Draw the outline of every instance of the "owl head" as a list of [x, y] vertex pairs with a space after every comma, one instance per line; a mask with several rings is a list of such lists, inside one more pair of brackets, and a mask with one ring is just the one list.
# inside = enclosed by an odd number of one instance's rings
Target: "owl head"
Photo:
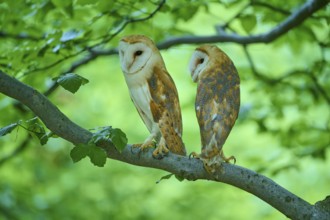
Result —
[[130, 75], [140, 73], [140, 71], [150, 70], [159, 60], [163, 61], [162, 60], [161, 56], [157, 48], [152, 40], [147, 37], [143, 35], [130, 35], [122, 38], [119, 43], [119, 47], [118, 47], [121, 65], [122, 70], [126, 75]]
[[197, 48], [196, 48], [190, 60], [189, 65], [189, 69], [193, 82], [197, 82], [201, 76], [201, 75], [206, 74], [208, 73], [207, 69], [211, 68], [220, 63], [227, 57], [224, 52], [214, 45], [203, 45]]

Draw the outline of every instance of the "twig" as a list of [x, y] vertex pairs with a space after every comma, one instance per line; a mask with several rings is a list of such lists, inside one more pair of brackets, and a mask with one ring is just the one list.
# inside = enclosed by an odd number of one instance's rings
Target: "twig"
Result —
[[26, 34], [16, 34], [18, 35], [8, 33], [1, 31], [0, 32], [0, 38], [10, 38], [18, 40], [26, 40], [39, 41], [43, 39], [43, 38], [36, 37], [30, 36]]
[[309, 75], [313, 82], [316, 88], [326, 101], [330, 106], [330, 97], [327, 93], [325, 89], [322, 87], [318, 81], [317, 77], [316, 77], [311, 71]]
[[275, 6], [267, 3], [266, 2], [262, 2], [254, 0], [251, 0], [249, 5], [258, 6], [264, 7], [276, 12], [286, 15], [290, 15], [291, 13], [291, 12]]

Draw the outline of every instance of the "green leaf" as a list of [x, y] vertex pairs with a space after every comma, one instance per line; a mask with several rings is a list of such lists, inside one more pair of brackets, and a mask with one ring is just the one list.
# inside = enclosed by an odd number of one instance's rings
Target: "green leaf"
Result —
[[69, 30], [69, 31], [64, 32], [61, 37], [60, 40], [61, 42], [65, 42], [70, 41], [75, 39], [81, 35], [81, 32], [73, 30]]
[[103, 0], [99, 0], [96, 8], [97, 9], [101, 12], [103, 13], [108, 11], [112, 8], [114, 8], [115, 1]]
[[82, 145], [78, 145], [73, 148], [70, 153], [70, 156], [75, 163], [86, 157], [88, 154], [89, 148], [88, 150], [88, 145], [86, 145], [80, 144]]
[[56, 7], [63, 8], [67, 7], [71, 5], [72, 5], [72, 0], [51, 0], [51, 1]]
[[110, 138], [110, 135], [112, 127], [111, 126], [107, 126], [105, 127], [101, 127], [103, 128], [97, 131], [98, 132], [93, 133], [93, 135], [90, 141], [90, 143], [95, 144], [99, 141], [103, 139], [107, 139]]
[[245, 15], [240, 17], [241, 24], [244, 30], [248, 33], [253, 30], [256, 25], [257, 21], [255, 16], [253, 15]]
[[165, 4], [161, 7], [160, 12], [167, 13], [165, 12], [170, 12], [171, 11], [171, 7], [169, 5]]
[[75, 4], [84, 6], [85, 5], [90, 5], [95, 4], [98, 2], [94, 0], [77, 0]]
[[42, 145], [46, 144], [48, 140], [48, 136], [46, 133], [45, 128], [42, 123], [37, 116], [25, 122], [27, 127], [25, 128], [30, 132], [36, 137], [37, 137], [40, 142], [41, 146]]
[[11, 124], [0, 129], [0, 136], [4, 136], [12, 132], [19, 124], [20, 123], [15, 123]]
[[181, 182], [185, 179], [181, 176], [175, 175], [175, 178], [179, 181]]
[[39, 138], [40, 143], [41, 145], [45, 145], [48, 141], [49, 140], [49, 136], [46, 134], [45, 134]]
[[74, 16], [74, 10], [72, 2], [71, 4], [64, 8], [63, 8], [66, 14], [69, 15], [70, 18], [73, 18]]
[[112, 142], [115, 146], [118, 151], [120, 152], [124, 149], [127, 144], [128, 140], [125, 133], [120, 130], [121, 129], [116, 128], [114, 129], [112, 129], [111, 132], [110, 138]]
[[44, 128], [43, 125], [42, 125], [38, 123], [33, 123], [35, 124], [31, 124], [28, 128], [28, 132], [29, 131], [35, 134], [41, 138], [40, 134], [41, 135], [43, 136], [46, 133]]
[[89, 156], [92, 163], [96, 166], [103, 167], [105, 165], [107, 156], [106, 151], [101, 148], [94, 145], [89, 148], [88, 156]]
[[118, 128], [113, 128], [110, 126], [106, 126], [101, 129], [93, 134], [93, 136], [90, 142], [91, 143], [95, 144], [99, 141], [105, 139], [110, 139], [113, 144], [114, 144], [116, 148], [120, 153], [124, 149], [127, 144], [128, 140], [125, 133]]
[[166, 175], [162, 177], [157, 181], [156, 180], [156, 184], [160, 183], [162, 180], [166, 180], [171, 178], [174, 174], [169, 174], [167, 175]]
[[72, 73], [68, 73], [55, 78], [53, 79], [58, 83], [65, 89], [73, 93], [75, 93], [80, 87], [80, 86], [85, 84], [89, 82], [87, 79], [79, 75]]
[[87, 156], [89, 157], [91, 162], [96, 166], [102, 167], [105, 165], [107, 156], [106, 152], [102, 148], [98, 147], [94, 144], [86, 144], [88, 145], [82, 144], [78, 144], [80, 145], [77, 145], [71, 150], [70, 155], [73, 161], [73, 162], [77, 162], [86, 157]]

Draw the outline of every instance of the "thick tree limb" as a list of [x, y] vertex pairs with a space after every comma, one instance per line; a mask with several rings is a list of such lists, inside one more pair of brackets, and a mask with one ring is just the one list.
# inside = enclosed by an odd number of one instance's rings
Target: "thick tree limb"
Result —
[[[330, 219], [330, 214], [316, 206], [312, 205], [280, 186], [270, 179], [251, 170], [238, 166], [230, 164], [223, 164], [221, 170], [217, 171], [215, 176], [210, 175], [204, 170], [202, 162], [196, 159], [192, 159], [170, 153], [168, 156], [160, 160], [152, 158], [152, 149], [139, 155], [129, 144], [120, 154], [109, 142], [103, 142], [102, 147], [107, 149], [108, 157], [117, 160], [127, 163], [139, 166], [161, 169], [182, 177], [189, 180], [195, 180], [202, 179], [226, 183], [246, 191], [258, 197], [277, 209], [289, 218], [296, 219]], [[92, 136], [92, 133], [74, 123], [43, 95], [31, 87], [20, 82], [14, 78], [0, 71], [0, 92], [21, 102], [30, 108], [43, 122], [50, 130], [59, 136], [74, 144], [81, 143], [87, 143]]]
[[76, 144], [81, 143], [85, 143], [91, 138], [91, 134], [71, 121], [55, 106], [44, 96], [34, 89], [28, 86], [0, 71], [0, 89], [2, 93], [19, 101], [31, 109], [45, 124], [51, 131], [55, 131], [54, 133], [67, 140], [71, 142]]

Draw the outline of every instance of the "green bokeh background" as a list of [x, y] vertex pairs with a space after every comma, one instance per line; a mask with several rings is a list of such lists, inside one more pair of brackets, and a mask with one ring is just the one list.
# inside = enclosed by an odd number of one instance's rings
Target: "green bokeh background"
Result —
[[[53, 138], [44, 146], [40, 146], [39, 141], [34, 139], [23, 152], [0, 166], [0, 219], [139, 219], [209, 219], [265, 219], [270, 220], [286, 219], [286, 217], [260, 199], [241, 190], [225, 184], [199, 180], [194, 182], [186, 181], [180, 182], [174, 178], [156, 183], [162, 176], [169, 174], [164, 171], [134, 166], [109, 159], [104, 168], [94, 167], [87, 158], [78, 163], [74, 164], [68, 155], [73, 145], [59, 138]], [[224, 147], [226, 155], [235, 155], [238, 165], [260, 172], [295, 194], [313, 204], [330, 194], [330, 149], [326, 148], [324, 158], [308, 156], [308, 148], [297, 149], [284, 146], [280, 136], [271, 132], [272, 128], [279, 128], [286, 132], [291, 123], [297, 121], [306, 121], [321, 127], [328, 122], [330, 110], [326, 102], [313, 102], [311, 97], [302, 92], [301, 96], [287, 89], [282, 90], [263, 83], [254, 78], [241, 46], [233, 43], [219, 43], [218, 45], [231, 57], [239, 72], [241, 79], [241, 114]], [[149, 134], [130, 99], [125, 81], [120, 68], [118, 55], [101, 57], [74, 72], [90, 80], [74, 95], [60, 87], [50, 98], [53, 103], [74, 122], [87, 129], [103, 126], [111, 126], [122, 129], [127, 135], [129, 143], [140, 143]], [[188, 153], [200, 150], [200, 136], [194, 110], [196, 86], [191, 80], [188, 71], [187, 65], [195, 45], [182, 45], [161, 51], [169, 72], [172, 76], [178, 89], [183, 118], [183, 137]], [[293, 69], [306, 68], [321, 57], [315, 42], [304, 41], [298, 50], [287, 40], [297, 33], [289, 33], [286, 37], [268, 45], [262, 44], [253, 45], [249, 47], [259, 71], [275, 78]], [[222, 19], [231, 17], [235, 10], [227, 11], [221, 6], [211, 6], [208, 11], [200, 10], [188, 21], [181, 20], [175, 24], [176, 28], [198, 35], [214, 32], [213, 28]], [[110, 43], [115, 46], [120, 36], [133, 33], [145, 34], [156, 40], [164, 38], [159, 32], [159, 28], [172, 27], [176, 21], [165, 13], [161, 13], [145, 25], [129, 27]], [[20, 119], [30, 119], [32, 114], [21, 116], [12, 106], [12, 100], [0, 94], [0, 128]], [[10, 134], [0, 138], [0, 155], [8, 155], [27, 135], [26, 131], [19, 127]], [[39, 72], [25, 77], [23, 81], [40, 89], [46, 86], [57, 72], [49, 70], [48, 77]], [[265, 117], [269, 132], [261, 132], [258, 123], [248, 118]], [[299, 99], [306, 100], [308, 107], [303, 109], [294, 103]], [[284, 115], [279, 119], [273, 115], [273, 111], [279, 107]], [[269, 26], [260, 24], [255, 28], [259, 31], [268, 30]], [[322, 77], [324, 85], [330, 85], [329, 74]], [[283, 101], [280, 106], [276, 106], [279, 97], [290, 101]], [[235, 22], [234, 27], [242, 31], [240, 24]], [[329, 132], [319, 138], [327, 140]], [[330, 54], [328, 49], [325, 57], [329, 61]], [[320, 36], [324, 35], [323, 31], [319, 31]], [[325, 86], [328, 93], [329, 87]]]

